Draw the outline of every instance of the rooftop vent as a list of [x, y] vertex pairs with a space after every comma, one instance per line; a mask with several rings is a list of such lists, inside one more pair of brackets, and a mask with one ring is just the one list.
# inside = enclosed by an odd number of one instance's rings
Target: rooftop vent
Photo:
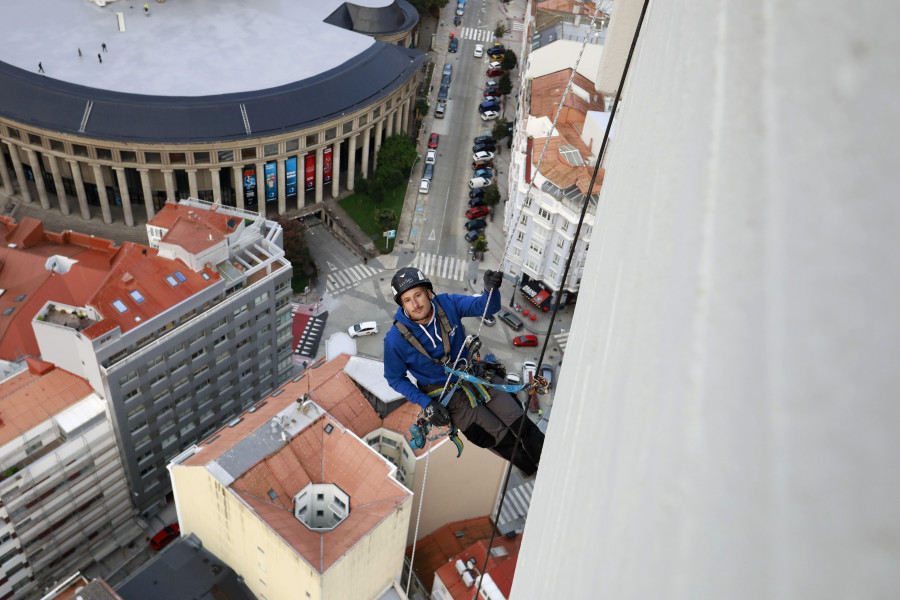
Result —
[[334, 484], [311, 484], [301, 490], [294, 498], [294, 516], [310, 530], [318, 532], [330, 531], [342, 522], [349, 514], [349, 495]]

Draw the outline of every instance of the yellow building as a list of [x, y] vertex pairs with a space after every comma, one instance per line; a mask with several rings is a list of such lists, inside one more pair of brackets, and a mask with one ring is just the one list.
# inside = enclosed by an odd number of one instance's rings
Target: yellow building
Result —
[[396, 468], [313, 402], [282, 388], [203, 442], [175, 458], [169, 466], [182, 535], [196, 534], [206, 548], [230, 566], [260, 600], [296, 599], [337, 600], [378, 598], [393, 587], [401, 598], [400, 581], [413, 494], [393, 477]]

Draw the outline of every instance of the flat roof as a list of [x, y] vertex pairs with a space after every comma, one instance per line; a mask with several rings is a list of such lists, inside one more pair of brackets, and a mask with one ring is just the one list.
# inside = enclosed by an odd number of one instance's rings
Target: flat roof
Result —
[[[8, 24], [0, 50], [0, 115], [47, 129], [99, 138], [156, 142], [206, 141], [255, 136], [302, 128], [357, 110], [398, 87], [421, 64], [424, 54], [373, 39], [369, 35], [329, 24], [333, 22], [380, 28], [379, 35], [413, 28], [418, 19], [414, 8], [404, 0], [362, 0], [353, 3], [363, 8], [365, 20], [339, 0], [296, 2], [221, 0], [151, 3], [149, 18], [143, 15], [143, 3], [113, 0], [103, 7], [89, 1], [47, 0], [39, 2], [0, 0], [0, 13]], [[239, 107], [244, 103], [252, 134], [247, 135]], [[80, 132], [88, 101], [93, 102], [85, 128]], [[125, 30], [119, 31], [117, 12], [122, 14]]]

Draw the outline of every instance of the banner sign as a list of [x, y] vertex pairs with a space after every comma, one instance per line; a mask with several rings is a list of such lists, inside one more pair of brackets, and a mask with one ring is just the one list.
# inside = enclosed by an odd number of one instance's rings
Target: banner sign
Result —
[[310, 153], [305, 155], [304, 159], [305, 165], [305, 190], [307, 191], [315, 189], [315, 154]]
[[326, 147], [323, 152], [323, 186], [332, 182], [332, 168], [333, 162], [332, 147]]
[[297, 157], [291, 157], [286, 160], [286, 176], [285, 180], [286, 196], [290, 198], [295, 198], [297, 195]]
[[277, 200], [277, 176], [276, 163], [272, 162], [273, 163], [266, 163], [265, 168], [265, 194], [266, 202], [273, 202]]
[[251, 166], [248, 166], [243, 169], [243, 181], [245, 206], [255, 206], [257, 202], [256, 179], [256, 174], [255, 167]]

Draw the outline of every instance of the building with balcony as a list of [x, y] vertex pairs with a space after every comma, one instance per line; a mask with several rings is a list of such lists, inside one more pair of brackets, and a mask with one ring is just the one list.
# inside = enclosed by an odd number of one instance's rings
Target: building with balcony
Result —
[[40, 360], [29, 358], [25, 370], [0, 383], [0, 598], [40, 598], [45, 590], [72, 573], [121, 550], [140, 534], [113, 428], [106, 410], [106, 404], [86, 380]]
[[405, 0], [380, 0], [359, 5], [335, 0], [313, 3], [249, 3], [236, 0], [155, 3], [146, 18], [139, 4], [50, 2], [41, 5], [1, 0], [0, 11], [9, 25], [0, 53], [0, 196], [18, 195], [26, 203], [39, 202], [42, 209], [80, 220], [99, 218], [141, 227], [169, 201], [197, 198], [274, 215], [314, 205], [353, 187], [355, 177], [368, 175], [384, 137], [408, 131], [424, 54], [410, 49], [418, 22], [418, 12]]
[[[48, 266], [37, 275], [50, 278], [41, 286], [36, 313], [28, 322], [35, 348], [31, 353], [83, 377], [107, 401], [136, 507], [148, 517], [164, 503], [172, 488], [164, 465], [174, 456], [235, 417], [290, 376], [292, 369], [290, 303], [292, 267], [283, 255], [280, 226], [256, 213], [192, 200], [180, 205], [166, 205], [151, 226], [157, 228], [156, 249], [127, 243], [119, 247], [92, 237], [89, 242], [106, 253], [92, 258], [99, 273], [88, 286], [78, 274], [85, 270], [76, 259], [55, 256], [43, 259]], [[58, 290], [78, 289], [79, 293], [53, 293], [54, 285]]]

